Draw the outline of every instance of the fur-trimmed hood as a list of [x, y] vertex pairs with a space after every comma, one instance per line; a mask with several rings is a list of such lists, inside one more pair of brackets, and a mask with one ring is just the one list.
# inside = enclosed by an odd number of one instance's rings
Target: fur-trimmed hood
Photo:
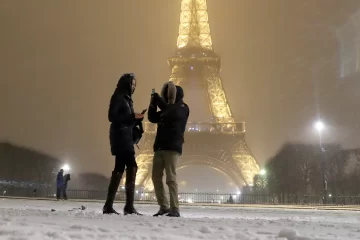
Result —
[[184, 96], [184, 94], [183, 89], [179, 86], [175, 85], [175, 83], [171, 81], [167, 81], [163, 86], [161, 92], [161, 96], [166, 102], [170, 104], [174, 104], [176, 102], [182, 101]]

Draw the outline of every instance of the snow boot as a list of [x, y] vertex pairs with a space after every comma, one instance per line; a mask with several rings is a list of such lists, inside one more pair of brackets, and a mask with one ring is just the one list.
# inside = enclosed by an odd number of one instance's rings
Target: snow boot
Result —
[[118, 214], [118, 215], [120, 214], [113, 209], [113, 204], [118, 188], [120, 181], [122, 177], [122, 173], [120, 173], [113, 171], [112, 174], [108, 189], [107, 199], [103, 208], [103, 214]]
[[134, 203], [135, 185], [136, 175], [137, 171], [137, 167], [135, 167], [130, 169], [128, 167], [126, 170], [126, 181], [125, 185], [126, 197], [126, 204], [124, 208], [124, 215], [132, 214], [141, 215], [143, 214], [138, 213], [134, 207]]

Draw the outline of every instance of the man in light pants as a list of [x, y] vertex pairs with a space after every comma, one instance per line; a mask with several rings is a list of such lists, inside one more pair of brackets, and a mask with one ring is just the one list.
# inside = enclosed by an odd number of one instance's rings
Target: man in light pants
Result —
[[[148, 118], [150, 122], [157, 124], [157, 133], [154, 145], [154, 153], [152, 175], [153, 184], [160, 209], [154, 216], [160, 216], [165, 214], [170, 217], [180, 217], [178, 197], [178, 187], [176, 179], [176, 168], [179, 157], [182, 153], [182, 149], [184, 141], [184, 134], [189, 114], [189, 108], [183, 101], [184, 94], [182, 88], [170, 81], [164, 84], [161, 93], [161, 97], [156, 93], [152, 93], [151, 102], [148, 111]], [[168, 185], [170, 196], [170, 206], [165, 194], [165, 190], [162, 181], [164, 169], [166, 173], [166, 184]], [[158, 106], [161, 111], [156, 111]]]

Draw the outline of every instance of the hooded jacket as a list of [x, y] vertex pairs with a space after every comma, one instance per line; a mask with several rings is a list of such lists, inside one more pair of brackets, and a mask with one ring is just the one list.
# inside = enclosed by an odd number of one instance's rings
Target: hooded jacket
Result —
[[57, 187], [60, 188], [58, 187], [63, 187], [64, 183], [64, 181], [63, 170], [60, 170], [57, 175], [56, 182]]
[[111, 123], [110, 128], [110, 133], [109, 135], [112, 155], [116, 155], [124, 153], [135, 153], [133, 142], [132, 129], [135, 122], [135, 116], [133, 106], [133, 102], [131, 96], [132, 94], [131, 89], [132, 81], [135, 77], [131, 74], [124, 74], [119, 80], [116, 88], [111, 98], [108, 113], [108, 119]]
[[71, 180], [70, 175], [71, 174], [65, 174], [63, 180], [64, 178], [64, 189], [67, 189], [68, 180], [69, 182]]
[[[183, 90], [180, 86], [176, 86], [172, 81], [168, 81], [170, 82], [165, 83], [162, 89], [161, 94], [161, 98], [158, 94], [154, 94], [152, 102], [149, 107], [148, 114], [148, 118], [150, 122], [157, 124], [157, 132], [154, 144], [154, 151], [164, 150], [175, 151], [182, 154], [182, 150], [184, 141], [184, 134], [187, 122], [189, 115], [189, 108], [183, 101], [184, 94]], [[159, 107], [161, 111], [157, 111], [157, 107]]]

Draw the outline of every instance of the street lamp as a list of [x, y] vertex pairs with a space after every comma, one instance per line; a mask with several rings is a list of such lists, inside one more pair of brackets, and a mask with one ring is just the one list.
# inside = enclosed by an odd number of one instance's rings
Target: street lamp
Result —
[[319, 135], [319, 143], [321, 151], [324, 151], [322, 144], [322, 131], [324, 130], [325, 126], [323, 122], [319, 120], [314, 124], [316, 125], [314, 125], [316, 130], [318, 131]]
[[[325, 126], [323, 122], [319, 120], [314, 125], [316, 130], [318, 131], [319, 135], [319, 144], [321, 152], [324, 152], [325, 154], [325, 149], [323, 148], [322, 141], [322, 131], [324, 130]], [[327, 201], [327, 183], [325, 179], [325, 156], [323, 155], [321, 155], [322, 159], [322, 170], [323, 184], [324, 198], [325, 204]]]
[[266, 175], [266, 170], [265, 169], [261, 169], [260, 171], [260, 175]]
[[323, 122], [319, 121], [318, 120], [315, 124], [315, 127], [318, 131], [322, 131], [324, 128], [325, 127]]
[[65, 171], [69, 171], [70, 170], [70, 166], [68, 164], [64, 164], [62, 167], [63, 170]]

